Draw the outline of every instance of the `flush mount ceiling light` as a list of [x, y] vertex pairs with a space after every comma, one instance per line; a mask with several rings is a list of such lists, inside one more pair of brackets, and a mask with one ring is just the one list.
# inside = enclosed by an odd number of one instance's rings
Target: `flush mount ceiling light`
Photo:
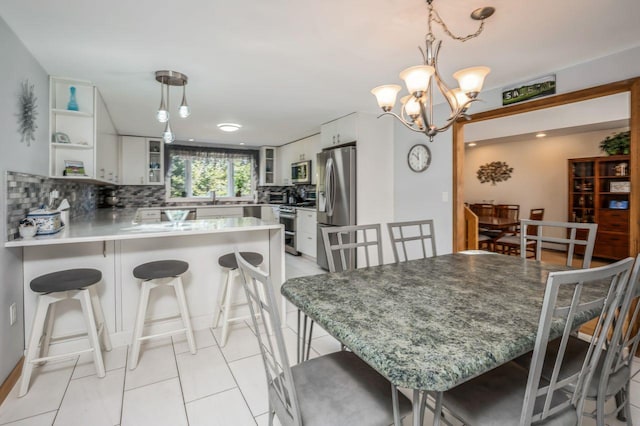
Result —
[[221, 123], [216, 126], [220, 129], [225, 132], [234, 132], [238, 130], [242, 127], [240, 124], [232, 123]]
[[[400, 73], [400, 77], [405, 83], [409, 94], [401, 99], [401, 115], [391, 112], [395, 105], [397, 95], [402, 87], [398, 85], [385, 85], [376, 87], [371, 91], [376, 97], [379, 105], [385, 113], [381, 115], [391, 115], [395, 117], [410, 130], [423, 133], [432, 141], [435, 135], [448, 129], [460, 116], [466, 116], [466, 112], [470, 104], [477, 100], [477, 96], [481, 90], [485, 77], [490, 71], [489, 67], [479, 66], [460, 70], [453, 74], [459, 85], [457, 89], [450, 89], [441, 77], [438, 70], [438, 56], [442, 41], [435, 38], [432, 29], [432, 23], [441, 25], [445, 33], [455, 40], [463, 42], [475, 38], [483, 31], [485, 19], [490, 17], [496, 10], [492, 7], [484, 7], [471, 12], [472, 19], [481, 21], [479, 28], [475, 33], [462, 37], [454, 35], [448, 28], [433, 7], [432, 0], [426, 0], [428, 7], [428, 32], [425, 38], [425, 48], [419, 47], [423, 58], [423, 65], [414, 66], [406, 69]], [[439, 127], [433, 123], [433, 82], [435, 78], [435, 83], [447, 102], [451, 110], [451, 114], [444, 124]]]
[[540, 132], [535, 135], [538, 138], [542, 138], [547, 136], [546, 133], [542, 132]]
[[[191, 112], [186, 100], [186, 86], [188, 82], [188, 76], [179, 72], [167, 70], [163, 70], [155, 72], [155, 79], [161, 83], [161, 103], [156, 115], [157, 120], [162, 123], [166, 123], [163, 135], [163, 139], [165, 143], [171, 143], [176, 139], [171, 129], [169, 120], [170, 118], [169, 110], [170, 100], [170, 86], [182, 86], [183, 90], [183, 95], [181, 104], [178, 109], [178, 113], [181, 118], [187, 118]], [[165, 90], [166, 92], [166, 103], [165, 100]]]

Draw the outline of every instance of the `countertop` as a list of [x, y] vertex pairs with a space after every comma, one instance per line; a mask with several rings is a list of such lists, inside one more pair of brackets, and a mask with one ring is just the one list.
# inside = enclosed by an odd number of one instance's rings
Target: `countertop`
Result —
[[81, 218], [74, 219], [61, 231], [52, 235], [44, 235], [26, 239], [21, 238], [5, 243], [5, 247], [20, 247], [117, 240], [162, 237], [248, 231], [261, 230], [280, 229], [282, 225], [250, 217], [217, 218], [186, 221], [178, 226], [174, 226], [168, 222], [138, 224], [134, 222], [137, 209], [100, 209]]
[[187, 205], [169, 206], [141, 207], [136, 210], [172, 210], [195, 209], [216, 208], [221, 207], [221, 208], [244, 207], [251, 207], [255, 206], [266, 207], [276, 207], [281, 204], [254, 203], [237, 203], [233, 204], [209, 204]]
[[[519, 356], [534, 348], [547, 277], [551, 271], [566, 270], [565, 266], [527, 260], [517, 257], [492, 254], [478, 255], [453, 254], [406, 262], [359, 269], [348, 272], [324, 274], [290, 279], [282, 286], [282, 294], [326, 330], [397, 386], [413, 389], [443, 391]], [[583, 295], [605, 296], [608, 287], [603, 282], [583, 287]], [[599, 308], [577, 314], [575, 324], [585, 322], [599, 314]], [[553, 322], [551, 338], [559, 336], [564, 325], [561, 319]], [[561, 290], [559, 297], [562, 302], [570, 303], [572, 292]]]

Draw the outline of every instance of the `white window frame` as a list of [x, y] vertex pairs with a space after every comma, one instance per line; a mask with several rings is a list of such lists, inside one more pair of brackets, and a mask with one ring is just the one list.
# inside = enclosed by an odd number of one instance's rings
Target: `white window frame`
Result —
[[[171, 180], [169, 175], [165, 180], [165, 201], [181, 203], [186, 202], [211, 202], [213, 198], [204, 196], [194, 197], [191, 193], [192, 189], [191, 174], [191, 159], [185, 159], [185, 187], [188, 188], [188, 197], [170, 197], [171, 191]], [[227, 186], [227, 192], [230, 194], [234, 194], [234, 168], [233, 161], [228, 161], [228, 168], [227, 172], [231, 179], [228, 179]], [[254, 197], [250, 194], [242, 197], [230, 196], [222, 197], [216, 196], [216, 200], [225, 202], [244, 201], [252, 201]], [[253, 172], [251, 175], [251, 186], [255, 192], [257, 185]]]

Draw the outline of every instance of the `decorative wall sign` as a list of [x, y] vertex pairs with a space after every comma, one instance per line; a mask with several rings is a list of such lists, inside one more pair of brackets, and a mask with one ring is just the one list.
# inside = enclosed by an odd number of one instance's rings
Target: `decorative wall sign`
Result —
[[516, 85], [515, 86], [503, 89], [502, 95], [503, 105], [508, 105], [537, 98], [555, 94], [556, 92], [556, 80], [555, 75], [550, 75]]
[[493, 186], [498, 182], [507, 181], [511, 176], [512, 171], [513, 173], [513, 168], [509, 167], [507, 163], [499, 161], [489, 163], [480, 166], [477, 172], [477, 177], [480, 182], [483, 183], [491, 182]]
[[21, 135], [21, 142], [26, 142], [27, 146], [30, 146], [31, 141], [35, 141], [35, 131], [37, 128], [36, 119], [38, 114], [36, 101], [38, 101], [34, 93], [34, 85], [29, 83], [27, 79], [22, 82], [22, 89], [19, 98], [19, 110], [18, 117], [19, 131]]

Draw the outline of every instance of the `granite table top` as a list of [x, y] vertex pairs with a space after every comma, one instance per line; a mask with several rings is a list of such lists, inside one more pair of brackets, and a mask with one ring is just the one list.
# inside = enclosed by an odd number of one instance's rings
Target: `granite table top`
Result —
[[[471, 255], [459, 253], [406, 262], [359, 269], [348, 272], [324, 274], [290, 279], [281, 288], [281, 293], [296, 306], [370, 365], [397, 386], [417, 390], [444, 391], [532, 350], [534, 346], [547, 278], [550, 272], [566, 270], [565, 266], [522, 259], [518, 257], [493, 254]], [[599, 283], [584, 287], [583, 294], [606, 295], [606, 285]], [[560, 335], [565, 321], [557, 318], [552, 325], [552, 337]], [[588, 312], [574, 322], [576, 326], [596, 317], [600, 312]], [[560, 291], [559, 299], [568, 303], [572, 291]]]

